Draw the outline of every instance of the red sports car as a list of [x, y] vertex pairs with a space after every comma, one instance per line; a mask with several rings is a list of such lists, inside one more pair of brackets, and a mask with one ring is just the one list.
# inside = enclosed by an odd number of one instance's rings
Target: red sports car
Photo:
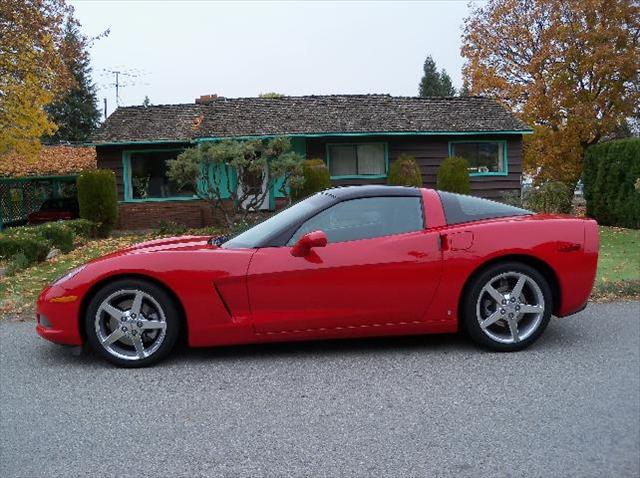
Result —
[[59, 344], [80, 345], [87, 341], [101, 356], [120, 366], [146, 366], [166, 357], [182, 334], [192, 347], [261, 342], [454, 332], [463, 328], [474, 341], [496, 351], [522, 350], [541, 336], [552, 314], [562, 317], [584, 309], [594, 281], [598, 251], [598, 228], [594, 220], [539, 214], [483, 199], [427, 189], [379, 186], [360, 186], [329, 189], [299, 202], [233, 238], [214, 238], [193, 236], [149, 241], [94, 260], [67, 273], [44, 290], [37, 302], [38, 334]]

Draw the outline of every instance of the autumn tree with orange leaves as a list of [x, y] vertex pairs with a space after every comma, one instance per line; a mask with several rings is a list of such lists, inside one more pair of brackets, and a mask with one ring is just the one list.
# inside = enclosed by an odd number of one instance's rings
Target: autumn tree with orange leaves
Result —
[[78, 54], [65, 46], [65, 25], [75, 21], [72, 16], [73, 10], [62, 0], [1, 0], [0, 5], [0, 155], [12, 152], [28, 157], [36, 158], [41, 148], [40, 137], [56, 132], [56, 126], [48, 117], [44, 107], [68, 91], [73, 85], [73, 76], [65, 64], [65, 56]]
[[472, 93], [495, 97], [534, 129], [534, 134], [525, 138], [525, 171], [537, 174], [537, 181], [552, 179], [575, 185], [582, 173], [585, 149], [623, 126], [628, 118], [638, 116], [640, 101], [640, 3], [636, 0], [491, 0], [485, 6], [475, 9], [465, 21], [461, 53], [466, 61], [463, 70], [464, 81]]

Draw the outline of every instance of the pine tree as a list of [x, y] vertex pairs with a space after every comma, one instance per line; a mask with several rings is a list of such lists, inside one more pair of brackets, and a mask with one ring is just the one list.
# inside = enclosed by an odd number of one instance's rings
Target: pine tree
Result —
[[451, 79], [448, 74], [443, 68], [439, 73], [437, 67], [433, 58], [429, 55], [426, 59], [423, 66], [424, 74], [419, 86], [419, 96], [423, 97], [436, 96], [444, 97], [455, 95], [455, 88], [453, 87]]
[[447, 97], [456, 95], [456, 90], [453, 86], [452, 81], [446, 70], [442, 69], [440, 73], [440, 86], [441, 92], [440, 90], [441, 96], [447, 96]]
[[100, 111], [97, 106], [97, 99], [95, 86], [91, 80], [91, 70], [87, 39], [82, 34], [75, 23], [66, 22], [64, 45], [67, 50], [73, 52], [66, 61], [68, 69], [72, 72], [75, 83], [74, 87], [64, 96], [46, 107], [49, 118], [58, 126], [58, 130], [51, 136], [44, 138], [44, 142], [59, 142], [63, 141], [76, 142], [87, 141], [98, 125], [100, 117]]
[[423, 97], [432, 96], [439, 96], [440, 88], [440, 77], [435, 63], [431, 56], [427, 56], [423, 68], [424, 74], [419, 86], [419, 96]]

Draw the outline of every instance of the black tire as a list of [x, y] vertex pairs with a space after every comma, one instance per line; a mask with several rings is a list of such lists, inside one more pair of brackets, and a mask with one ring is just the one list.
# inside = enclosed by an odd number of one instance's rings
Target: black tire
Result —
[[[490, 350], [502, 352], [509, 352], [521, 350], [531, 345], [542, 335], [550, 320], [553, 307], [553, 298], [550, 286], [544, 276], [536, 269], [526, 264], [518, 262], [503, 262], [489, 267], [477, 274], [466, 289], [461, 305], [461, 326], [474, 342]], [[544, 313], [522, 315], [514, 310], [513, 307], [527, 307], [524, 302], [520, 305], [510, 304], [511, 298], [507, 299], [507, 305], [492, 310], [492, 300], [498, 306], [498, 302], [494, 297], [488, 298], [491, 294], [483, 289], [488, 283], [493, 284], [492, 279], [506, 281], [516, 281], [523, 275], [532, 280], [538, 289], [525, 278], [524, 292], [535, 298], [541, 293], [544, 300]], [[498, 317], [497, 321], [483, 329], [479, 321], [488, 319], [492, 312]], [[513, 339], [519, 336], [519, 320], [523, 320], [523, 326], [531, 326], [527, 331], [529, 335], [524, 334], [522, 339]], [[509, 320], [514, 320], [518, 324], [515, 328], [516, 332], [511, 329]], [[506, 319], [511, 311], [516, 319]], [[509, 335], [514, 342], [506, 343], [500, 340], [509, 340]], [[501, 279], [494, 279], [503, 275], [507, 276]], [[482, 302], [478, 301], [482, 292]]]
[[[89, 343], [93, 350], [105, 359], [117, 366], [131, 368], [148, 366], [157, 363], [168, 355], [174, 347], [179, 335], [181, 323], [179, 310], [174, 301], [162, 288], [151, 282], [134, 278], [117, 280], [107, 284], [99, 290], [92, 298], [88, 306], [84, 320], [85, 331]], [[142, 300], [146, 311], [151, 311], [154, 315], [137, 323], [135, 318], [126, 317], [132, 324], [128, 333], [133, 334], [133, 323], [141, 324], [151, 322], [154, 318], [161, 323], [160, 316], [164, 318], [164, 335], [162, 340], [158, 340], [163, 331], [135, 329], [140, 331], [139, 338], [142, 344], [143, 334], [154, 334], [159, 345], [149, 348], [150, 353], [143, 358], [135, 357], [122, 358], [115, 355], [118, 351], [110, 351], [102, 343], [98, 336], [98, 332], [96, 324], [97, 319], [102, 325], [107, 321], [115, 320], [118, 326], [128, 324], [119, 322], [104, 311], [100, 312], [100, 320], [96, 317], [100, 308], [104, 301], [115, 294], [123, 294], [124, 299], [127, 291], [142, 292], [145, 296]], [[131, 345], [116, 340], [112, 349], [119, 348], [122, 354], [129, 353], [137, 355], [132, 336], [121, 339], [132, 341]], [[105, 333], [111, 333], [115, 330], [111, 328]], [[160, 311], [155, 310], [159, 307]]]

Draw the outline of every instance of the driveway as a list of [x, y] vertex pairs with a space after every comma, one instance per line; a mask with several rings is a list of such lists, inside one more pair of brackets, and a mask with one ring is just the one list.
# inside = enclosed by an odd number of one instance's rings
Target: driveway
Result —
[[553, 320], [539, 344], [521, 353], [505, 354], [482, 352], [458, 336], [423, 337], [269, 345], [183, 351], [153, 369], [123, 370], [114, 368], [92, 356], [73, 357], [68, 351], [35, 337], [33, 323], [0, 322], [0, 477], [97, 476], [432, 476], [631, 477], [640, 475], [640, 302], [592, 305], [574, 317]]

